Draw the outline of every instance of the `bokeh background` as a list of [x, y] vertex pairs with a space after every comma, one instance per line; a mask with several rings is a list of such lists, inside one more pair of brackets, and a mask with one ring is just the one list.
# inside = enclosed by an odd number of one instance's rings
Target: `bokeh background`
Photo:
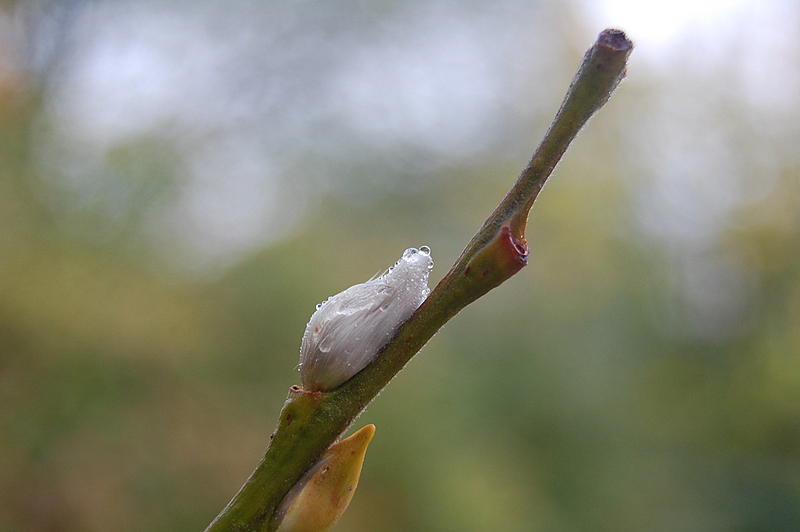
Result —
[[512, 183], [544, 133], [584, 52], [604, 27], [620, 27], [636, 42], [626, 82], [576, 141], [534, 207], [528, 231], [530, 266], [450, 321], [356, 422], [377, 424], [357, 496], [335, 531], [800, 531], [800, 4], [792, 0], [632, 2], [621, 0], [184, 1], [3, 0], [0, 4], [0, 531], [201, 531], [237, 491], [262, 455], [289, 386], [298, 382], [296, 367], [302, 331], [317, 302], [388, 267], [411, 245], [433, 248], [435, 283]]

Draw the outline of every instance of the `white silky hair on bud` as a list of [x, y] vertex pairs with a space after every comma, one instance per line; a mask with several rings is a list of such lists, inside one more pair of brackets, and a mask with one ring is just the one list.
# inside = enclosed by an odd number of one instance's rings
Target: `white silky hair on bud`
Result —
[[394, 266], [381, 275], [366, 282], [352, 286], [319, 305], [307, 324], [301, 345], [300, 366], [300, 375], [303, 386], [307, 391], [329, 391], [339, 386], [363, 369], [423, 302], [429, 294], [428, 277], [433, 265], [429, 247], [408, 248]]

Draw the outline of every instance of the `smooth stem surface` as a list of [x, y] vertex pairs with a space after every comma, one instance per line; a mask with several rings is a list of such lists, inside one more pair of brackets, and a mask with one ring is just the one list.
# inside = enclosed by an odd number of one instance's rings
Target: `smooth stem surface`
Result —
[[443, 325], [464, 307], [515, 274], [525, 264], [528, 252], [524, 235], [528, 212], [542, 187], [571, 142], [586, 122], [608, 99], [625, 74], [626, 62], [633, 45], [620, 30], [604, 30], [587, 53], [548, 132], [529, 163], [507, 195], [468, 244], [454, 265], [412, 317], [367, 367], [337, 389], [327, 392], [307, 392], [296, 386], [291, 389], [281, 414], [277, 429], [260, 464], [239, 492], [208, 528], [206, 532], [235, 531], [271, 531], [276, 524], [269, 522], [274, 509], [290, 488], [314, 462], [349, 426], [368, 404]]

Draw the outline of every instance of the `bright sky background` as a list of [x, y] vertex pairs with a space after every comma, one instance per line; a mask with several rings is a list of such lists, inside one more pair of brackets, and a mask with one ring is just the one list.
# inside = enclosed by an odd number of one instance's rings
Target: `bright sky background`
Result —
[[[634, 39], [637, 46], [637, 54], [652, 54], [669, 47], [670, 42], [674, 42], [691, 28], [703, 27], [704, 33], [715, 29], [719, 30], [729, 27], [728, 22], [739, 15], [743, 9], [757, 4], [757, 0], [659, 0], [653, 1], [631, 0], [586, 0], [585, 8], [602, 27], [617, 27], [625, 31]], [[769, 4], [774, 2], [765, 1], [761, 4]]]
[[629, 0], [604, 0], [596, 2], [588, 2], [590, 12], [594, 11], [595, 15], [610, 23], [619, 25], [631, 32], [636, 32], [638, 40], [651, 45], [665, 46], [669, 41], [688, 29], [699, 24], [713, 26], [715, 22], [728, 18], [745, 5], [752, 4], [753, 0], [673, 0], [651, 1]]
[[738, 56], [741, 81], [751, 104], [779, 113], [787, 105], [792, 104], [800, 87], [800, 73], [796, 66], [797, 35], [800, 35], [800, 19], [796, 0], [660, 0], [648, 1], [626, 0], [584, 0], [584, 13], [591, 28], [614, 27], [625, 31], [635, 44], [635, 51], [631, 57], [631, 65], [646, 63], [657, 70], [668, 71], [675, 67], [674, 60], [685, 63], [689, 60], [697, 72], [714, 68], [731, 60], [731, 54]]

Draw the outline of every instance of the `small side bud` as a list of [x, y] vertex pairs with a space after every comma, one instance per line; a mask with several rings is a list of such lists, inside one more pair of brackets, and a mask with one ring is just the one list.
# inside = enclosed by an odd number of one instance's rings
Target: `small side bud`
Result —
[[479, 297], [493, 288], [501, 284], [516, 273], [527, 264], [529, 250], [524, 235], [516, 235], [510, 226], [504, 225], [500, 230], [467, 264], [463, 272], [465, 276], [473, 282], [481, 285], [482, 289], [481, 293], [476, 293], [475, 298]]
[[271, 521], [280, 524], [275, 532], [325, 532], [335, 524], [347, 508], [357, 487], [366, 450], [375, 432], [375, 425], [367, 425], [348, 438], [331, 446], [311, 468], [290, 490], [276, 508]]
[[381, 276], [353, 286], [323, 302], [309, 320], [302, 340], [300, 360], [300, 375], [302, 384], [307, 391], [329, 391], [338, 387], [364, 368], [394, 335], [402, 324], [408, 320], [429, 294], [428, 277], [433, 265], [429, 247], [423, 246], [419, 249], [410, 248], [405, 251], [401, 259]]

